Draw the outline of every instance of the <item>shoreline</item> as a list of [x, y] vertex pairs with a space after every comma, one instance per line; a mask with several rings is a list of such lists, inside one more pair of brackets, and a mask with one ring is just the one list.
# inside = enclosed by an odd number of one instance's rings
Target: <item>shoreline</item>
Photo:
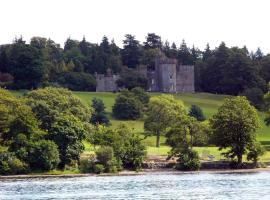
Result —
[[185, 174], [192, 174], [207, 173], [211, 173], [215, 174], [216, 173], [220, 174], [237, 173], [253, 173], [266, 172], [270, 172], [270, 167], [265, 168], [245, 169], [211, 169], [207, 170], [191, 171], [180, 171], [173, 169], [145, 169], [141, 171], [138, 172], [125, 170], [118, 173], [112, 173], [94, 174], [90, 173], [80, 174], [62, 174], [57, 175], [51, 174], [38, 174], [12, 175], [0, 176], [0, 183], [2, 181], [1, 180], [12, 179], [17, 179], [48, 178], [66, 178], [87, 177], [94, 177], [125, 176], [135, 176], [151, 174], [151, 175], [160, 174], [180, 174], [178, 175]]

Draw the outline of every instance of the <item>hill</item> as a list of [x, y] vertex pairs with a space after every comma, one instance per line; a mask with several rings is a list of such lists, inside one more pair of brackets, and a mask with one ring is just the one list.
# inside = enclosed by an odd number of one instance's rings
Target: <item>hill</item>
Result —
[[[174, 94], [175, 97], [182, 100], [187, 108], [187, 109], [193, 104], [200, 106], [207, 118], [209, 118], [214, 115], [222, 104], [225, 98], [231, 96], [222, 95], [218, 95], [206, 93], [194, 93], [192, 94]], [[113, 119], [112, 114], [112, 107], [114, 103], [117, 93], [99, 92], [74, 92], [75, 95], [79, 97], [82, 101], [88, 105], [90, 105], [93, 98], [99, 98], [103, 100], [106, 107], [106, 111], [111, 121], [113, 127], [115, 127], [122, 123], [134, 129], [136, 132], [141, 133], [143, 132], [143, 120], [134, 120], [125, 121]], [[261, 123], [261, 127], [258, 131], [258, 139], [266, 148], [269, 152], [264, 156], [264, 161], [270, 161], [270, 127], [265, 126], [264, 121], [265, 113], [259, 112], [260, 119]], [[145, 139], [144, 143], [148, 146], [148, 155], [166, 155], [170, 148], [164, 144], [164, 138], [161, 139], [161, 148], [155, 148], [155, 137], [153, 136]], [[216, 147], [198, 147], [197, 149], [200, 154], [207, 153], [214, 155], [217, 159], [221, 157], [219, 152]], [[23, 94], [23, 91], [12, 91], [13, 95], [19, 96]], [[150, 93], [151, 96], [158, 95], [160, 93]]]

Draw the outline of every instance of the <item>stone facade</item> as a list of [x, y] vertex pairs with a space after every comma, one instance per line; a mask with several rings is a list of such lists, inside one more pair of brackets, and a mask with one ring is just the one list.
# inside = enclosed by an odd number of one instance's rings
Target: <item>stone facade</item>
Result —
[[192, 93], [195, 91], [194, 80], [194, 66], [184, 65], [180, 65], [178, 64], [176, 59], [160, 58], [155, 60], [155, 70], [151, 71], [148, 71], [149, 87], [149, 91], [153, 92], [176, 93]]
[[96, 79], [97, 86], [96, 87], [96, 91], [99, 92], [113, 92], [118, 90], [118, 88], [116, 84], [116, 82], [119, 78], [119, 75], [114, 75], [112, 74], [110, 69], [108, 69], [106, 74], [97, 74], [95, 75]]
[[[148, 70], [144, 67], [140, 67], [138, 70], [142, 76], [146, 76], [149, 82], [149, 87], [148, 91], [152, 92], [175, 93], [191, 93], [195, 92], [194, 77], [194, 66], [190, 65], [184, 65], [178, 64], [176, 59], [171, 59], [165, 57], [159, 58], [155, 60], [155, 70]], [[116, 80], [120, 77], [117, 75], [113, 75], [109, 69], [106, 75], [102, 74], [96, 74], [96, 79], [97, 85], [96, 90], [97, 92], [114, 91], [118, 90], [116, 83]]]

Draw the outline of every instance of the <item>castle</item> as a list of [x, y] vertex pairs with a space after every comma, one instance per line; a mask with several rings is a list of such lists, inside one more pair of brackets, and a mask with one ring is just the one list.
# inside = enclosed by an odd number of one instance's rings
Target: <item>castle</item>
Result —
[[[155, 60], [155, 70], [139, 69], [140, 74], [148, 79], [149, 87], [148, 91], [151, 92], [176, 93], [192, 93], [195, 91], [194, 80], [194, 66], [190, 65], [182, 65], [178, 63], [176, 59], [171, 59], [164, 57], [160, 57]], [[96, 74], [96, 80], [97, 84], [96, 91], [98, 92], [115, 91], [119, 90], [116, 84], [116, 80], [119, 79], [119, 75], [113, 75], [109, 69], [106, 74]]]

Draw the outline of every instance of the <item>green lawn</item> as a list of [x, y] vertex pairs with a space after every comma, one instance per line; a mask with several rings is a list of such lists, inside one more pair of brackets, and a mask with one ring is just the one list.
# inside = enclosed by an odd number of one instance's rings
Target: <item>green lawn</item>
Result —
[[[80, 98], [86, 104], [90, 105], [93, 98], [99, 98], [103, 100], [106, 107], [106, 111], [112, 123], [112, 127], [116, 127], [122, 123], [127, 125], [139, 133], [143, 133], [143, 120], [129, 121], [116, 120], [112, 116], [112, 107], [115, 101], [116, 93], [100, 92], [74, 92], [74, 94]], [[190, 105], [195, 104], [201, 107], [203, 111], [207, 118], [209, 118], [215, 114], [219, 106], [222, 105], [224, 98], [229, 97], [225, 95], [219, 95], [204, 93], [196, 93], [194, 94], [175, 94], [175, 98], [182, 100], [188, 109]], [[264, 161], [270, 161], [270, 127], [265, 126], [264, 121], [265, 114], [260, 112], [259, 113], [261, 123], [261, 127], [258, 131], [258, 140], [269, 150], [263, 158]], [[147, 145], [148, 155], [166, 155], [169, 150], [169, 147], [164, 145], [165, 139], [163, 136], [161, 139], [161, 148], [155, 148], [155, 137], [151, 136], [144, 140], [144, 144]], [[207, 153], [212, 154], [216, 158], [221, 158], [220, 153], [216, 147], [198, 147], [196, 148], [201, 156]], [[22, 91], [12, 91], [14, 95], [19, 96], [24, 92]], [[151, 96], [158, 95], [160, 93], [151, 93]], [[91, 150], [91, 148], [85, 144], [87, 150]]]

